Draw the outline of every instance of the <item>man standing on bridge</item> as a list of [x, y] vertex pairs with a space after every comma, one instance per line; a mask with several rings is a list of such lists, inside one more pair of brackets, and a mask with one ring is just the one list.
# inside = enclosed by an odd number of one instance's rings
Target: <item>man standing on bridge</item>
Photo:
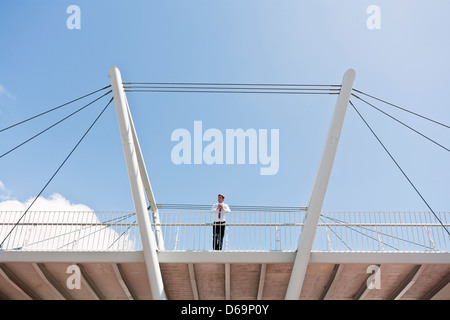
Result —
[[226, 213], [230, 213], [231, 211], [228, 205], [223, 202], [226, 197], [222, 194], [218, 194], [218, 203], [214, 204], [211, 209], [211, 212], [214, 213], [213, 236], [213, 250], [222, 250], [223, 239], [225, 231]]

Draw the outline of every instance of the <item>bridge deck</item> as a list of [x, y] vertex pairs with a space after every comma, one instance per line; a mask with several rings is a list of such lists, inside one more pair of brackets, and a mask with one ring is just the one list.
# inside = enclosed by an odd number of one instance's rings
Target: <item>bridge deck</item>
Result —
[[[0, 298], [7, 299], [152, 299], [142, 251], [129, 252], [0, 252]], [[311, 262], [308, 267], [303, 288], [299, 299], [435, 299], [450, 299], [450, 253], [347, 253], [313, 252], [311, 256]], [[192, 299], [271, 300], [284, 299], [293, 264], [294, 252], [159, 252], [160, 264], [167, 298], [177, 300]], [[380, 262], [380, 289], [367, 289], [367, 280], [371, 275], [367, 268], [374, 264], [374, 260]], [[74, 273], [67, 271], [69, 266], [76, 264], [81, 269], [81, 289], [69, 289], [66, 282]]]
[[[7, 299], [152, 299], [136, 218], [133, 212], [118, 213], [100, 212], [30, 212], [27, 220], [15, 225], [21, 212], [1, 212], [0, 217], [0, 238], [6, 238], [0, 250], [0, 298]], [[429, 213], [323, 213], [317, 228], [316, 237], [301, 293], [299, 299], [450, 299], [450, 239], [441, 224], [437, 223]], [[227, 220], [223, 251], [213, 251], [211, 217], [210, 212], [162, 212], [160, 226], [165, 245], [157, 253], [167, 297], [171, 299], [284, 299], [296, 254], [298, 240], [303, 226], [304, 212], [298, 211], [288, 212], [234, 212]], [[67, 282], [74, 271], [66, 270], [70, 266], [79, 267], [81, 289], [70, 289]], [[380, 271], [380, 289], [368, 289], [367, 280], [378, 267]], [[449, 227], [447, 212], [439, 213], [445, 227]]]

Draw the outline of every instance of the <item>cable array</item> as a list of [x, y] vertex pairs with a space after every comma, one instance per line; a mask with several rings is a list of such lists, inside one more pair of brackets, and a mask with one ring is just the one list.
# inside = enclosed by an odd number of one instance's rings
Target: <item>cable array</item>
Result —
[[[28, 212], [47, 187], [71, 156], [84, 139], [89, 132], [108, 107], [113, 100], [113, 98], [111, 98], [104, 108], [92, 123], [77, 143], [66, 157], [41, 190], [11, 229], [5, 237], [0, 244], [1, 249], [4, 243]], [[1, 156], [0, 158], [16, 149], [46, 131], [70, 117], [95, 102], [112, 92], [110, 91], [105, 94], [89, 103], [56, 123], [48, 128], [17, 146]], [[8, 127], [3, 130], [9, 129], [45, 114], [72, 103], [90, 95], [110, 87], [108, 86], [76, 99], [40, 114], [36, 116], [32, 117]]]
[[[389, 102], [385, 100], [378, 98], [374, 96], [361, 91], [356, 89], [353, 89], [353, 91], [364, 95], [386, 104], [392, 106], [396, 108], [414, 115], [422, 118], [426, 120], [430, 121], [447, 128], [450, 128], [450, 126], [446, 124], [440, 122], [414, 112], [405, 108]], [[353, 95], [356, 97], [358, 97], [356, 95], [352, 94]]]
[[[331, 217], [329, 214], [320, 214], [320, 219], [326, 226], [327, 222], [323, 219], [327, 219], [330, 223], [334, 223], [338, 226], [342, 224], [345, 228], [350, 230], [356, 234], [359, 234], [363, 236], [376, 242], [380, 241], [375, 235], [380, 235], [393, 241], [396, 240], [400, 244], [408, 244], [412, 245], [416, 247], [421, 247], [426, 250], [433, 250], [433, 247], [421, 243], [417, 241], [419, 239], [415, 239], [412, 241], [401, 237], [394, 235], [394, 232], [389, 233], [385, 232], [363, 225], [358, 225], [358, 223], [348, 223], [348, 221]], [[346, 247], [351, 251], [353, 250], [340, 235], [334, 230], [329, 226], [328, 227], [330, 230], [342, 243]], [[388, 243], [384, 242], [383, 245], [395, 250], [396, 251], [402, 251], [398, 248]]]
[[[450, 152], [450, 149], [446, 147], [427, 136], [415, 129], [401, 121], [384, 111], [357, 95], [353, 93], [352, 94], [352, 95], [361, 101], [370, 106], [376, 110], [392, 119], [406, 127], [416, 133], [445, 150], [449, 152]], [[397, 107], [412, 114], [445, 127], [450, 128], [450, 127], [444, 124], [423, 116], [400, 107], [396, 106]], [[391, 106], [393, 104], [387, 103]]]
[[[15, 150], [29, 142], [47, 131], [66, 120], [82, 110], [86, 108], [95, 102], [112, 92], [113, 91], [108, 91], [108, 92], [99, 97], [80, 108], [50, 126], [31, 137], [8, 151], [0, 155], [0, 159]], [[15, 125], [8, 127], [8, 129], [20, 124], [24, 123], [24, 121], [21, 122]], [[29, 119], [27, 120], [30, 120], [35, 118], [38, 116], [36, 116]], [[52, 111], [56, 110], [57, 109], [53, 109], [49, 111]], [[43, 114], [37, 115], [39, 116], [44, 114], [46, 113], [41, 113]]]
[[124, 90], [128, 92], [173, 93], [224, 93], [247, 94], [295, 94], [299, 95], [336, 94], [340, 92], [341, 85], [325, 85], [303, 84], [263, 84], [259, 83], [249, 84], [227, 83], [166, 83], [144, 82], [123, 82]]
[[[385, 145], [374, 131], [367, 121], [356, 107], [351, 100], [349, 102], [350, 104], [378, 142], [406, 179], [418, 195], [447, 233], [450, 237], [450, 233], [443, 223], [415, 185], [396, 160], [389, 151]], [[450, 151], [449, 149], [443, 146], [432, 139], [428, 137], [409, 126], [370, 103], [353, 93], [352, 95], [368, 105], [408, 128], [447, 151]], [[444, 124], [419, 114], [393, 104], [386, 101], [364, 93], [362, 91], [356, 90], [357, 92], [368, 96], [404, 111], [406, 111], [422, 118], [445, 127], [450, 128], [450, 126]]]
[[[125, 92], [174, 93], [236, 93], [243, 94], [247, 93], [266, 94], [306, 94], [310, 95], [321, 94], [339, 94], [342, 85], [324, 85], [302, 84], [267, 84], [255, 83], [251, 84], [225, 83], [168, 83], [146, 82], [123, 82]], [[450, 126], [384, 100], [356, 89], [352, 89], [352, 96], [358, 99], [428, 140], [450, 153], [450, 149], [446, 147], [384, 111], [362, 98], [354, 92], [374, 99], [378, 101], [447, 128], [450, 128]], [[351, 100], [351, 104], [368, 127], [417, 193], [446, 231], [450, 234], [434, 211], [403, 170], [392, 156], [372, 129], [356, 108]], [[191, 205], [179, 205], [181, 206], [199, 210], [209, 210], [205, 206]], [[258, 211], [265, 208], [253, 208], [249, 207], [248, 209]], [[170, 208], [177, 208], [177, 205], [171, 205]], [[243, 206], [241, 209], [246, 210]]]
[[[192, 93], [245, 94], [273, 94], [318, 95], [336, 95], [340, 93], [341, 85], [293, 84], [278, 84], [256, 83], [251, 84], [233, 83], [188, 83], [176, 82], [172, 83], [140, 82], [123, 82], [124, 92], [172, 93]], [[416, 116], [445, 128], [450, 128], [447, 124], [430, 118], [356, 89], [352, 89], [352, 96], [402, 125], [446, 151], [450, 152], [449, 148], [434, 140], [403, 122], [361, 97], [362, 95]], [[437, 220], [450, 236], [450, 232], [443, 223], [412, 181], [398, 163], [351, 100], [350, 104], [397, 167]], [[113, 99], [112, 97], [78, 142], [37, 195], [32, 202], [0, 244], [0, 248], [13, 231], [64, 165], [108, 107]], [[113, 92], [109, 90], [80, 108], [11, 149], [0, 155], [0, 159], [86, 108]], [[0, 133], [64, 107], [82, 99], [110, 88], [109, 85], [72, 100], [2, 129], [0, 129]], [[235, 211], [284, 211], [288, 212], [307, 211], [306, 207], [255, 206], [254, 206], [232, 206]], [[206, 205], [186, 204], [158, 204], [159, 209], [167, 209], [210, 210], [210, 206]], [[327, 217], [322, 215], [322, 219]]]
[[110, 85], [109, 85], [102, 88], [89, 93], [77, 98], [65, 103], [38, 114], [26, 119], [2, 129], [0, 129], [0, 133], [7, 130], [19, 125], [22, 124], [46, 114], [64, 107], [75, 102], [87, 97], [96, 93], [104, 90], [112, 86]]

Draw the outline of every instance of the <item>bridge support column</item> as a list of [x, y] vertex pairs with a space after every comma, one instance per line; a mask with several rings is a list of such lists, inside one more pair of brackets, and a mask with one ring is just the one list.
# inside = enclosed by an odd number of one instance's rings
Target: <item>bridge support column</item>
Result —
[[153, 220], [156, 239], [157, 246], [159, 250], [164, 250], [165, 248], [160, 224], [159, 213], [154, 195], [152, 189], [146, 168], [144, 160], [142, 154], [131, 114], [129, 107], [127, 102], [127, 108], [133, 139], [134, 144], [136, 152], [137, 160], [143, 184], [152, 215], [152, 220]]
[[339, 140], [355, 77], [355, 71], [349, 68], [344, 75], [341, 89], [336, 103], [334, 112], [323, 151], [316, 178], [306, 213], [306, 218], [304, 226], [300, 236], [298, 247], [290, 279], [285, 297], [288, 300], [295, 300], [299, 299], [309, 261], [316, 230], [327, 188]]
[[109, 71], [116, 109], [126, 162], [133, 200], [143, 248], [144, 257], [148, 275], [153, 299], [159, 300], [166, 299], [160, 268], [157, 255], [157, 245], [148, 214], [144, 191], [144, 187], [137, 156], [140, 151], [136, 148], [132, 124], [130, 120], [130, 115], [120, 72], [117, 67], [112, 66]]

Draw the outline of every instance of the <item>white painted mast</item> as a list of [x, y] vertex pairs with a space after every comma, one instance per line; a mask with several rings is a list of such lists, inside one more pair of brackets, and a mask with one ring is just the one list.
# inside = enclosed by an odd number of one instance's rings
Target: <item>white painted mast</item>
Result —
[[156, 202], [150, 182], [141, 150], [134, 124], [129, 107], [127, 102], [127, 109], [130, 122], [130, 127], [132, 131], [132, 134], [136, 152], [137, 160], [139, 168], [142, 181], [147, 199], [150, 206], [150, 210], [152, 214], [152, 219], [154, 224], [154, 228], [155, 232], [157, 245], [159, 250], [164, 250], [164, 242], [161, 228], [160, 224], [159, 213]]
[[154, 233], [151, 228], [150, 220], [147, 212], [142, 175], [140, 171], [137, 154], [141, 150], [137, 150], [133, 133], [133, 127], [130, 120], [130, 115], [120, 72], [117, 67], [112, 66], [109, 71], [119, 125], [131, 189], [142, 243], [145, 262], [149, 279], [152, 296], [156, 300], [166, 299], [162, 277], [157, 255], [157, 246]]
[[295, 300], [299, 299], [309, 260], [318, 222], [321, 212], [336, 152], [350, 97], [355, 76], [355, 71], [349, 68], [344, 75], [341, 89], [338, 97], [322, 155], [306, 214], [306, 220], [300, 236], [298, 247], [290, 279], [285, 297], [288, 300]]

